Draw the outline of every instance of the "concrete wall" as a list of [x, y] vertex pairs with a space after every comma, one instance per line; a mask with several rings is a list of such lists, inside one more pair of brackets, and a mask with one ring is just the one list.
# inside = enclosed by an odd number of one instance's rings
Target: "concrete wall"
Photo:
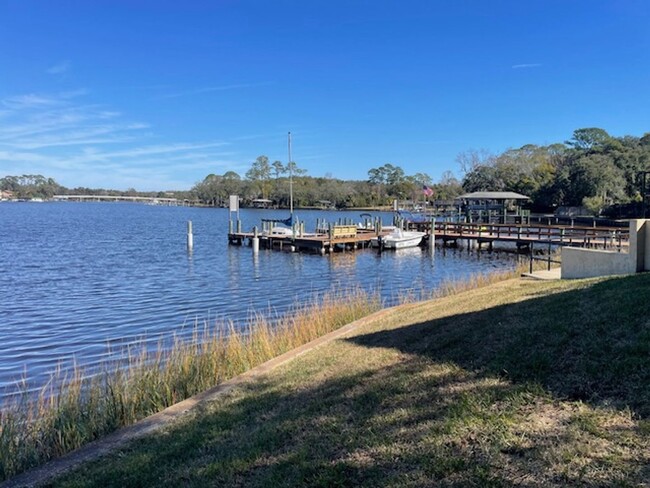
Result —
[[630, 237], [630, 253], [633, 257], [635, 264], [635, 270], [632, 272], [639, 272], [645, 270], [646, 245], [646, 241], [647, 220], [639, 220], [631, 220], [629, 225]]
[[584, 278], [602, 276], [628, 274], [636, 272], [636, 264], [630, 254], [624, 252], [604, 251], [571, 247], [563, 247], [562, 252], [561, 279], [569, 279]]
[[644, 271], [650, 271], [650, 220], [645, 220], [645, 250]]
[[619, 252], [567, 247], [562, 247], [562, 255], [561, 278], [569, 279], [628, 274], [643, 271], [650, 271], [650, 220], [632, 220], [629, 225], [630, 237], [628, 252]]

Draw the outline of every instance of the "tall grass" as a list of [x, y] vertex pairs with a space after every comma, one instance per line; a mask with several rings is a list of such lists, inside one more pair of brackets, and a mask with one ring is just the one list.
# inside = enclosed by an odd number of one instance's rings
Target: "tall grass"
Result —
[[0, 411], [0, 481], [78, 448], [89, 442], [218, 384], [285, 352], [295, 348], [381, 308], [380, 298], [358, 290], [339, 294], [329, 294], [316, 301], [295, 308], [275, 324], [258, 314], [244, 330], [236, 330], [233, 326], [196, 329], [192, 340], [175, 339], [171, 347], [164, 347], [161, 342], [154, 352], [141, 345], [131, 349], [125, 362], [118, 369], [106, 367], [102, 374], [86, 375], [82, 368], [77, 367], [70, 373], [54, 372], [51, 382], [36, 396], [25, 393]]

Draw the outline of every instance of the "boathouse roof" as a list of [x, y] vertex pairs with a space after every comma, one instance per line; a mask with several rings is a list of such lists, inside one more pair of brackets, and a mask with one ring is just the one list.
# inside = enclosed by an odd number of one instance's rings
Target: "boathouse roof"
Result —
[[500, 192], [481, 191], [464, 194], [456, 198], [456, 200], [529, 200], [530, 197], [514, 192]]

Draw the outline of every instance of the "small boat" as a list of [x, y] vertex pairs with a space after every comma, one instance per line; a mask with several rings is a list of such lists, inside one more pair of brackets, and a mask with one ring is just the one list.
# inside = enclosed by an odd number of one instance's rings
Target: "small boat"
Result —
[[377, 245], [387, 249], [399, 249], [419, 246], [425, 236], [425, 232], [409, 231], [405, 231], [400, 229], [396, 229], [390, 233], [380, 238], [382, 239], [377, 238]]
[[276, 237], [279, 236], [283, 236], [287, 237], [289, 236], [293, 236], [294, 232], [292, 228], [281, 226], [274, 226], [268, 232], [264, 232], [263, 235], [272, 236]]
[[301, 233], [297, 228], [294, 234], [294, 228], [282, 226], [274, 226], [268, 231], [262, 232], [262, 236], [273, 237], [288, 237], [292, 238], [297, 237], [314, 237], [317, 235], [314, 233]]

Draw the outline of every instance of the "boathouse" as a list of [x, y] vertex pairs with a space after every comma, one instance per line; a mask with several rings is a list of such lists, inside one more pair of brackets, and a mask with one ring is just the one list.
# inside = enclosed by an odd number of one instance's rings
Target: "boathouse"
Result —
[[259, 199], [254, 199], [250, 202], [254, 208], [262, 208], [264, 209], [272, 207], [273, 201], [268, 199], [258, 198]]
[[530, 215], [530, 211], [524, 208], [526, 204], [531, 199], [527, 196], [513, 192], [499, 192], [482, 191], [478, 192], [468, 193], [455, 198], [460, 205], [460, 213], [465, 216], [467, 222], [502, 224], [517, 223], [524, 223]]

